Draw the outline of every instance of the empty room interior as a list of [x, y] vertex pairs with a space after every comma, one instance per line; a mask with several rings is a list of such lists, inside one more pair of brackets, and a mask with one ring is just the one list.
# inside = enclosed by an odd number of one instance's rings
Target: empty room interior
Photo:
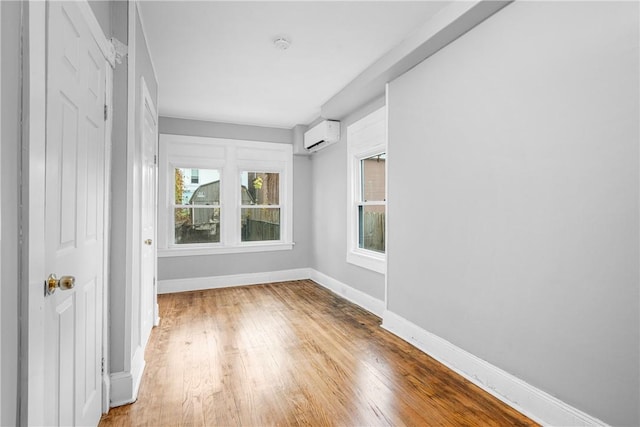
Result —
[[492, 426], [640, 426], [640, 3], [636, 1], [202, 1], [150, 0], [0, 1], [1, 86], [0, 145], [0, 425], [203, 426], [325, 425]]

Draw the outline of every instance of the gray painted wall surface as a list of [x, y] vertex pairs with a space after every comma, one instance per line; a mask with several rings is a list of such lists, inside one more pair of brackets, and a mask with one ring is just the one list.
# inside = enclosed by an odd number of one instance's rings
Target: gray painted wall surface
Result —
[[[140, 82], [140, 78], [144, 77], [147, 86], [151, 97], [154, 101], [157, 108], [158, 83], [155, 77], [149, 50], [147, 48], [147, 42], [144, 35], [140, 18], [136, 10], [136, 65], [136, 111], [141, 110]], [[136, 129], [139, 129], [141, 114], [136, 114]]]
[[639, 211], [639, 22], [638, 2], [515, 2], [395, 81], [390, 86], [389, 238], [388, 303], [391, 311], [570, 404], [613, 425], [639, 425]]
[[112, 1], [100, 0], [92, 0], [88, 2], [91, 8], [107, 39], [111, 39], [111, 5]]
[[[292, 250], [252, 253], [183, 257], [158, 257], [158, 279], [160, 280], [245, 274], [302, 268], [308, 267], [311, 247], [311, 163], [307, 156], [294, 156], [293, 169], [294, 173], [293, 238], [295, 245]], [[161, 117], [159, 123], [160, 133], [259, 141], [292, 144], [292, 134], [290, 130], [283, 129], [209, 122]]]
[[211, 137], [279, 143], [286, 143], [291, 144], [293, 138], [291, 129], [276, 128], [213, 122], [166, 117], [161, 117], [159, 125], [159, 132], [165, 134], [184, 135], [206, 137]]
[[[126, 219], [127, 153], [127, 119], [128, 115], [127, 84], [127, 75], [128, 57], [124, 57], [121, 64], [117, 64], [114, 70], [112, 148], [110, 241], [109, 305], [110, 309], [109, 322], [109, 356], [110, 372], [119, 372], [124, 370], [124, 339], [125, 321], [124, 310], [126, 274], [125, 264], [126, 244]], [[123, 43], [128, 44], [128, 2], [112, 2], [112, 35]]]
[[384, 275], [346, 262], [347, 198], [347, 149], [346, 130], [349, 125], [384, 105], [384, 98], [381, 98], [353, 113], [341, 122], [341, 138], [339, 142], [311, 155], [312, 169], [312, 234], [313, 246], [311, 260], [311, 267], [327, 275], [380, 300], [384, 300]]
[[0, 388], [0, 425], [5, 426], [16, 425], [17, 418], [19, 329], [18, 314], [19, 299], [18, 258], [19, 251], [18, 238], [18, 206], [20, 151], [20, 101], [21, 97], [20, 82], [20, 37], [21, 3], [12, 1], [0, 2], [2, 19], [1, 74], [1, 101], [2, 127], [1, 144], [2, 198], [1, 229], [2, 243], [1, 250], [2, 270], [0, 312], [2, 317], [0, 335], [0, 345], [2, 349], [0, 372], [1, 379]]
[[[110, 271], [110, 372], [123, 372], [127, 365], [127, 361], [132, 355], [128, 354], [125, 339], [126, 321], [130, 322], [131, 338], [133, 342], [138, 342], [140, 329], [138, 324], [139, 316], [135, 310], [127, 320], [126, 308], [129, 303], [136, 311], [138, 295], [135, 291], [135, 284], [139, 283], [135, 277], [133, 289], [126, 289], [126, 265], [127, 261], [126, 240], [127, 233], [126, 222], [127, 210], [133, 208], [127, 205], [127, 126], [128, 110], [127, 61], [123, 60], [123, 64], [118, 64], [114, 72], [114, 114], [112, 152], [112, 189]], [[154, 76], [150, 58], [143, 35], [140, 21], [136, 13], [135, 82], [135, 112], [140, 111], [141, 95], [140, 97], [141, 77], [145, 80], [152, 99], [157, 99], [158, 84]], [[114, 36], [123, 43], [128, 43], [128, 2], [112, 2], [112, 27]], [[140, 146], [140, 133], [136, 131], [135, 141], [130, 143]], [[134, 122], [135, 129], [139, 128], [139, 113]]]

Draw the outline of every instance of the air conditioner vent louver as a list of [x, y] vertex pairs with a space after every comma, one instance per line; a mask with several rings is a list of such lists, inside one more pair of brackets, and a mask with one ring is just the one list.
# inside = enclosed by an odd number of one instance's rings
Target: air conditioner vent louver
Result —
[[314, 152], [333, 144], [339, 141], [340, 137], [340, 122], [333, 120], [324, 120], [304, 133], [304, 147], [307, 151]]

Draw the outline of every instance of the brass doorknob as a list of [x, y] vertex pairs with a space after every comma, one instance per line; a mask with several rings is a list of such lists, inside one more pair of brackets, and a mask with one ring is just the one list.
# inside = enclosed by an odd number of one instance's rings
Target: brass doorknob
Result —
[[143, 242], [147, 245], [152, 245], [152, 239], [147, 239]]
[[46, 293], [49, 295], [53, 294], [58, 287], [62, 290], [68, 290], [74, 288], [75, 284], [75, 276], [62, 276], [59, 280], [55, 274], [50, 274], [45, 284], [46, 286]]

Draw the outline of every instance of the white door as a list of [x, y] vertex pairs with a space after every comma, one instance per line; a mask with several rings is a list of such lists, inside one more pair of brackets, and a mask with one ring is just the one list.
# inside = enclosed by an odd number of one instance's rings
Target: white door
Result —
[[146, 344], [157, 313], [154, 312], [156, 305], [155, 277], [156, 273], [156, 238], [155, 234], [156, 226], [156, 169], [157, 135], [156, 110], [144, 80], [142, 80], [141, 103], [142, 108], [141, 115], [142, 137], [141, 158], [142, 162], [141, 197], [141, 238], [144, 244], [141, 245], [141, 287], [140, 291], [141, 335], [143, 349]]
[[[75, 287], [65, 290], [59, 288], [45, 298], [44, 308], [45, 332], [45, 377], [44, 422], [48, 425], [97, 425], [101, 414], [102, 308], [103, 287], [104, 165], [105, 60], [76, 2], [48, 2], [47, 87], [45, 218], [45, 268], [48, 273], [75, 277]], [[59, 280], [64, 288], [65, 280]]]

